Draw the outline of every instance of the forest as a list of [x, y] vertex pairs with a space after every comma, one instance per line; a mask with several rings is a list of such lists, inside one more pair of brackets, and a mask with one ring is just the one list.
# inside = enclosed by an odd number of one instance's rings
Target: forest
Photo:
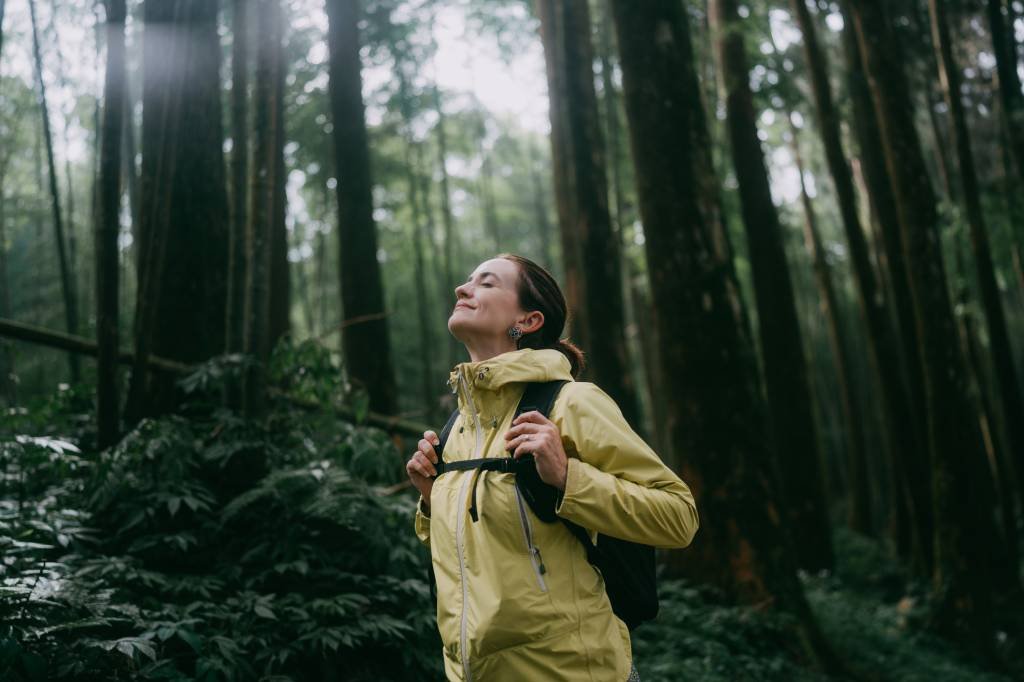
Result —
[[830, 680], [1024, 680], [1024, 1], [988, 0], [0, 0], [0, 680], [443, 680], [429, 553], [412, 532], [417, 499], [404, 465], [425, 430], [440, 430], [457, 402], [445, 379], [468, 355], [446, 326], [459, 286], [480, 262], [507, 251], [548, 267], [565, 291], [570, 314], [566, 334], [587, 353], [583, 376], [611, 395], [632, 427], [694, 491], [701, 527], [689, 548], [658, 551], [659, 617], [631, 632], [634, 663], [643, 681]]

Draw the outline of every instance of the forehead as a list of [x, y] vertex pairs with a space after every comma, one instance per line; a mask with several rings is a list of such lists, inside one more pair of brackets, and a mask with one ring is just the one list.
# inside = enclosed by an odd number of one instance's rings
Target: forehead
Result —
[[493, 274], [503, 281], [508, 282], [512, 280], [516, 275], [518, 268], [514, 262], [505, 259], [498, 258], [488, 260], [482, 263], [475, 269], [470, 278], [480, 277], [487, 273]]

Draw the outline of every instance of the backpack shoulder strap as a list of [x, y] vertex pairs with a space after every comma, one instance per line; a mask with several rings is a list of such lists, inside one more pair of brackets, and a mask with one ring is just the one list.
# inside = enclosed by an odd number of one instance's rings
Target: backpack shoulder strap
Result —
[[435, 452], [437, 453], [439, 462], [442, 461], [442, 454], [452, 429], [459, 416], [459, 411], [456, 407], [449, 417], [439, 436], [439, 445], [435, 446]]
[[555, 380], [553, 381], [528, 383], [514, 415], [513, 420], [523, 413], [535, 410], [541, 413], [547, 419], [561, 388], [569, 381], [563, 380]]

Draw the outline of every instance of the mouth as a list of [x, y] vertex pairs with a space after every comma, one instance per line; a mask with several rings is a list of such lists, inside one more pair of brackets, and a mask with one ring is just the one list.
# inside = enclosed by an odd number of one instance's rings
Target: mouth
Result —
[[461, 308], [468, 309], [472, 309], [470, 306], [464, 303], [459, 303], [455, 305], [454, 310], [457, 310]]

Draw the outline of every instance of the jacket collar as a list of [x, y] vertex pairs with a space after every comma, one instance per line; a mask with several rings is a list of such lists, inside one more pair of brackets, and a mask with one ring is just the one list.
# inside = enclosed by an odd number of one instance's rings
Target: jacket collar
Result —
[[526, 348], [500, 354], [487, 360], [464, 362], [457, 364], [451, 372], [447, 383], [454, 394], [457, 392], [460, 375], [466, 385], [487, 390], [496, 390], [506, 384], [516, 382], [541, 382], [557, 380], [572, 380], [570, 360], [557, 349], [534, 349]]

